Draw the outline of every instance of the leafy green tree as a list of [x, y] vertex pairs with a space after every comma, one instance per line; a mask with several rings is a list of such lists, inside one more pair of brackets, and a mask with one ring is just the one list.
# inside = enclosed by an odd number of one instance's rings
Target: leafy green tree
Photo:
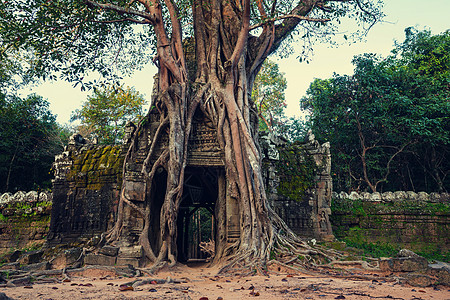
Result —
[[[172, 266], [176, 261], [176, 222], [183, 191], [183, 181], [192, 122], [197, 110], [203, 113], [211, 122], [224, 155], [228, 194], [235, 198], [239, 206], [240, 234], [239, 242], [231, 248], [224, 240], [216, 240], [216, 259], [232, 256], [228, 268], [242, 264], [251, 265], [253, 270], [263, 267], [275, 245], [282, 246], [295, 236], [268, 206], [262, 174], [260, 155], [255, 141], [257, 129], [252, 127], [255, 115], [251, 111], [250, 97], [255, 78], [267, 57], [276, 52], [285, 55], [293, 39], [305, 41], [307, 54], [313, 40], [330, 38], [341, 18], [348, 17], [365, 31], [381, 18], [380, 1], [340, 0], [257, 1], [201, 0], [186, 1], [170, 0], [107, 1], [103, 0], [10, 0], [0, 2], [0, 38], [8, 47], [9, 55], [19, 52], [28, 54], [27, 74], [48, 78], [58, 72], [63, 78], [86, 86], [84, 77], [87, 72], [97, 72], [104, 77], [114, 75], [116, 70], [133, 70], [142, 66], [149, 58], [148, 48], [152, 49], [153, 60], [158, 69], [152, 106], [161, 116], [157, 132], [168, 132], [168, 151], [164, 151], [150, 164], [154, 144], [158, 144], [162, 135], [155, 134], [141, 170], [149, 188], [141, 191], [146, 206], [136, 211], [144, 216], [143, 229], [139, 236], [139, 242], [143, 247], [146, 257], [157, 266], [167, 260]], [[165, 199], [160, 210], [152, 209], [152, 188], [156, 170], [163, 166], [167, 172]], [[126, 209], [136, 209], [122, 191], [116, 225], [107, 237], [109, 243], [121, 239]], [[162, 220], [156, 231], [156, 246], [149, 242], [150, 220]], [[136, 131], [130, 150], [134, 149], [144, 135], [146, 123], [142, 123]], [[131, 166], [138, 160], [136, 151], [129, 151], [124, 167]], [[225, 227], [220, 225], [216, 236], [226, 236]], [[132, 184], [124, 175], [123, 191]]]
[[60, 153], [63, 149], [62, 142], [59, 135], [60, 130], [55, 120], [56, 118], [48, 109], [49, 103], [40, 96], [33, 94], [24, 99], [12, 96], [0, 98], [0, 179], [2, 191], [6, 191], [13, 192], [18, 190], [47, 189], [51, 187], [51, 181], [52, 175], [50, 170], [56, 154]]
[[95, 88], [92, 96], [88, 96], [87, 101], [83, 103], [82, 108], [73, 112], [71, 120], [80, 120], [81, 124], [77, 130], [82, 130], [84, 134], [89, 134], [98, 137], [99, 143], [106, 144], [115, 144], [120, 143], [123, 137], [125, 125], [127, 121], [138, 121], [143, 115], [143, 105], [146, 103], [144, 97], [132, 87], [127, 87], [111, 85], [101, 88]]
[[[368, 188], [374, 192], [380, 189], [405, 189], [444, 190], [444, 179], [448, 172], [448, 165], [444, 158], [447, 154], [450, 140], [449, 125], [450, 108], [448, 83], [450, 66], [447, 53], [442, 49], [448, 49], [450, 42], [448, 32], [432, 37], [429, 32], [413, 33], [409, 28], [407, 38], [403, 44], [397, 46], [394, 53], [400, 57], [391, 56], [385, 59], [367, 54], [354, 58], [355, 71], [353, 76], [336, 75], [332, 78], [324, 80], [317, 79], [311, 84], [306, 97], [302, 99], [302, 105], [311, 111], [311, 126], [317, 138], [331, 142], [335, 180], [335, 188], [347, 190], [358, 190]], [[435, 185], [423, 184], [430, 175]]]
[[263, 64], [260, 71], [256, 77], [253, 87], [252, 95], [252, 99], [255, 103], [259, 118], [259, 129], [265, 131], [267, 130], [272, 131], [274, 126], [284, 118], [284, 110], [286, 106], [285, 97], [285, 90], [288, 85], [283, 73], [279, 71], [278, 64], [267, 59]]

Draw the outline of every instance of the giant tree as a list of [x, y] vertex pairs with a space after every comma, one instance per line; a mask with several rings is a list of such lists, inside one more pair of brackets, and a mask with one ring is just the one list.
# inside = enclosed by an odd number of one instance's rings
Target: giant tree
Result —
[[[86, 85], [84, 77], [85, 72], [95, 71], [105, 76], [113, 75], [117, 66], [126, 71], [141, 65], [149, 58], [143, 50], [151, 49], [158, 72], [155, 82], [152, 107], [159, 111], [161, 118], [152, 145], [157, 143], [161, 132], [168, 130], [169, 146], [154, 163], [145, 165], [142, 171], [151, 184], [158, 167], [163, 166], [167, 172], [166, 189], [163, 206], [158, 213], [148, 209], [137, 209], [147, 222], [144, 226], [148, 230], [148, 220], [152, 214], [160, 213], [160, 244], [152, 249], [145, 229], [140, 239], [148, 259], [157, 263], [163, 261], [176, 262], [176, 220], [183, 190], [188, 144], [194, 114], [199, 108], [214, 125], [218, 141], [223, 152], [228, 193], [238, 200], [241, 232], [239, 241], [227, 249], [216, 249], [216, 258], [227, 257], [232, 264], [239, 263], [261, 265], [268, 259], [274, 244], [286, 237], [296, 239], [268, 206], [261, 170], [261, 158], [256, 139], [257, 131], [255, 122], [251, 122], [254, 112], [251, 93], [255, 78], [266, 58], [277, 51], [288, 50], [294, 39], [305, 41], [304, 53], [308, 52], [312, 42], [318, 38], [328, 39], [335, 30], [341, 18], [349, 17], [363, 33], [382, 17], [379, 1], [337, 0], [266, 1], [262, 0], [163, 0], [112, 1], [94, 0], [10, 0], [1, 2], [0, 11], [1, 40], [8, 45], [4, 53], [26, 51], [30, 64], [30, 74], [43, 77], [55, 76], [57, 70], [62, 78]], [[124, 216], [123, 207], [133, 205], [122, 191], [116, 225], [108, 237], [111, 242], [120, 236]], [[134, 160], [134, 147], [138, 144], [139, 134], [135, 134], [124, 163]], [[148, 158], [155, 147], [149, 147]]]

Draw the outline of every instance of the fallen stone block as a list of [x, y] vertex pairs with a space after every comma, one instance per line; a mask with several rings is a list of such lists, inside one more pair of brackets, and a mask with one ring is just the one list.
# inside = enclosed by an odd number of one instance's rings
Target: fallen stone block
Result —
[[69, 266], [75, 263], [79, 259], [82, 252], [83, 251], [79, 248], [73, 248], [65, 250], [64, 251], [57, 255], [53, 261], [52, 262], [54, 266], [58, 267], [62, 267]]
[[85, 258], [84, 259], [84, 263], [87, 265], [95, 265], [110, 266], [114, 266], [116, 262], [116, 257], [108, 256], [100, 254], [87, 254]]
[[42, 262], [40, 263], [36, 263], [22, 266], [20, 269], [23, 271], [30, 272], [38, 271], [49, 270], [51, 266], [49, 262]]
[[32, 251], [24, 253], [18, 260], [22, 265], [33, 264], [40, 262], [42, 258], [43, 252], [44, 251], [38, 250], [36, 251]]
[[139, 267], [139, 260], [136, 258], [130, 258], [118, 257], [117, 260], [117, 265], [119, 266], [130, 265], [136, 268]]
[[398, 257], [386, 259], [381, 260], [379, 264], [381, 271], [404, 272], [408, 272], [423, 271], [427, 270], [428, 264], [427, 260], [424, 258], [419, 256], [417, 257]]
[[447, 263], [441, 262], [437, 262], [433, 264], [429, 264], [428, 267], [427, 274], [435, 277], [438, 279], [438, 283], [441, 284], [445, 285], [450, 286], [450, 265]]
[[99, 253], [102, 254], [109, 256], [117, 256], [119, 252], [119, 248], [117, 247], [111, 246], [105, 245], [107, 246], [103, 246], [100, 250]]
[[428, 275], [417, 273], [410, 273], [405, 276], [406, 278], [406, 282], [411, 285], [413, 286], [422, 287], [427, 287], [438, 283], [437, 279], [434, 277]]
[[136, 270], [134, 266], [130, 264], [126, 264], [128, 265], [117, 266], [115, 267], [115, 271], [118, 275], [132, 277], [136, 275]]
[[141, 258], [143, 255], [143, 250], [142, 246], [133, 246], [131, 247], [120, 247], [119, 252], [119, 257], [128, 258]]

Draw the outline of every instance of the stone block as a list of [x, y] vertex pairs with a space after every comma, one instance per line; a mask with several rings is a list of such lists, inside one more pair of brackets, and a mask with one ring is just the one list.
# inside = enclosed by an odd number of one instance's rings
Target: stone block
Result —
[[401, 272], [407, 272], [424, 271], [427, 269], [428, 263], [425, 258], [418, 256], [420, 257], [398, 257], [380, 260], [380, 269], [384, 271]]
[[128, 258], [141, 258], [143, 255], [143, 250], [142, 246], [133, 246], [131, 247], [120, 247], [119, 252], [119, 257]]
[[33, 264], [40, 262], [42, 258], [43, 252], [44, 251], [38, 250], [36, 251], [32, 251], [24, 253], [18, 260], [22, 265]]
[[450, 286], [450, 264], [442, 262], [437, 262], [433, 264], [429, 264], [428, 267], [427, 274], [435, 277], [438, 279], [438, 283], [441, 284], [445, 285]]
[[117, 275], [121, 276], [125, 276], [130, 277], [136, 276], [136, 269], [131, 264], [127, 264], [127, 265], [116, 266], [114, 267]]
[[38, 271], [49, 270], [51, 266], [49, 262], [42, 262], [40, 263], [35, 263], [27, 265], [22, 266], [20, 269], [23, 271], [29, 272]]
[[117, 259], [117, 263], [115, 263], [119, 266], [123, 266], [130, 265], [134, 267], [135, 268], [139, 267], [139, 259], [135, 258], [131, 258], [119, 257]]
[[423, 274], [413, 273], [409, 273], [411, 274], [406, 275], [406, 282], [411, 285], [413, 286], [422, 287], [428, 287], [428, 286], [436, 284], [437, 282], [436, 278]]
[[117, 256], [119, 252], [119, 248], [117, 247], [111, 246], [105, 245], [107, 246], [103, 246], [100, 250], [99, 253], [102, 254], [109, 256]]
[[116, 257], [108, 256], [100, 254], [88, 254], [84, 259], [84, 263], [87, 265], [99, 265], [110, 266], [114, 266], [116, 262]]
[[54, 266], [65, 267], [70, 265], [76, 262], [79, 258], [81, 254], [82, 250], [79, 248], [73, 248], [66, 250], [61, 253], [58, 255], [56, 257], [52, 262]]

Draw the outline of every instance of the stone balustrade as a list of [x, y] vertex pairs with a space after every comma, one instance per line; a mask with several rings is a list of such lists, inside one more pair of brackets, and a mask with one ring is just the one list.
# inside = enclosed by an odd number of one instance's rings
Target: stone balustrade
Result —
[[13, 194], [8, 192], [6, 193], [0, 194], [0, 205], [5, 204], [9, 204], [17, 202], [27, 202], [31, 203], [40, 202], [52, 202], [52, 193], [50, 192], [41, 192], [33, 191], [27, 192], [19, 191]]
[[21, 249], [41, 245], [45, 242], [49, 227], [52, 204], [52, 192], [41, 192], [33, 191], [27, 192], [19, 191], [13, 194], [11, 193], [4, 193], [0, 195], [0, 254], [16, 249]]
[[339, 193], [333, 192], [332, 199], [364, 200], [374, 202], [386, 202], [409, 201], [420, 201], [436, 203], [446, 203], [450, 202], [450, 193], [431, 193], [407, 191], [386, 192], [382, 193], [377, 192], [373, 193], [364, 192], [358, 193], [354, 191], [349, 194], [345, 192], [341, 192]]

